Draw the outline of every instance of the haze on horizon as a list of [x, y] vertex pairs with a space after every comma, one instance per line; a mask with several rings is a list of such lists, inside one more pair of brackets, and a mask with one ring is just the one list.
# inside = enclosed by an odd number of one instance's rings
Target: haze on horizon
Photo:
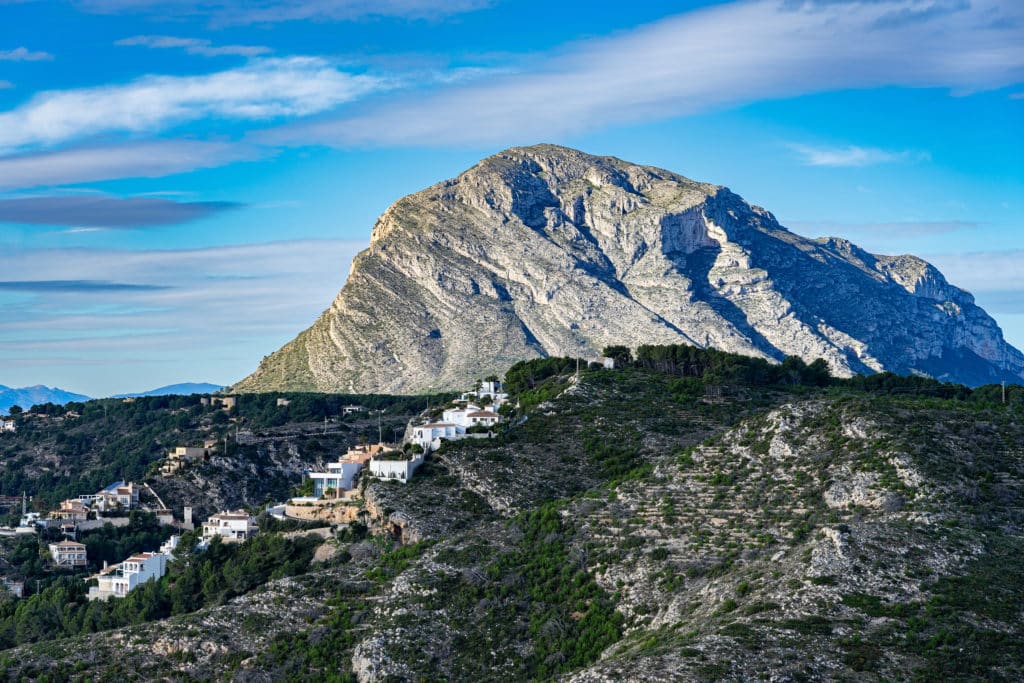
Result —
[[422, 0], [353, 1], [268, 0], [257, 7], [231, 0], [197, 3], [160, 0], [0, 1], [0, 24], [17, 28], [0, 41], [0, 385], [46, 384], [98, 397], [188, 381], [232, 383], [315, 319], [341, 287], [353, 255], [367, 244], [374, 220], [393, 200], [463, 171], [481, 158], [509, 146], [551, 142], [677, 171], [694, 179], [721, 184], [774, 212], [782, 224], [803, 235], [841, 235], [876, 253], [913, 253], [934, 262], [952, 283], [971, 291], [1016, 347], [1024, 346], [1024, 237], [1019, 230], [1024, 185], [1024, 6], [993, 0], [758, 0], [726, 2], [566, 3], [454, 0], [441, 10]]

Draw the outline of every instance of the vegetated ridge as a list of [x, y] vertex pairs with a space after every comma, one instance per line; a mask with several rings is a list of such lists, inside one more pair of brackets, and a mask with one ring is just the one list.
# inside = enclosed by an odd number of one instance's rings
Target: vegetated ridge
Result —
[[448, 443], [431, 455], [409, 484], [365, 479], [359, 494], [365, 515], [316, 550], [314, 563], [304, 549], [293, 561], [291, 575], [224, 597], [214, 574], [209, 593], [230, 601], [184, 613], [159, 603], [160, 591], [178, 595], [174, 575], [162, 587], [123, 606], [175, 617], [60, 641], [23, 646], [0, 655], [8, 675], [155, 678], [316, 681], [699, 680], [1019, 680], [1024, 674], [1024, 568], [1024, 387], [990, 385], [976, 389], [886, 374], [838, 380], [793, 358], [776, 367], [764, 361], [686, 347], [644, 347], [615, 371], [575, 370], [575, 358], [548, 358], [515, 365], [506, 379], [520, 406], [499, 438]]
[[965, 291], [949, 284], [937, 269], [915, 256], [876, 256], [841, 238], [807, 239], [786, 230], [767, 210], [753, 206], [723, 187], [693, 181], [672, 172], [550, 145], [510, 149], [485, 159], [459, 176], [398, 200], [382, 214], [373, 228], [370, 247], [355, 257], [343, 290], [314, 324], [268, 358], [233, 389], [248, 392], [283, 390], [408, 393], [463, 387], [475, 378], [504, 371], [518, 360], [549, 356], [593, 356], [607, 344], [692, 344], [779, 361], [786, 356], [825, 360], [837, 376], [884, 371], [928, 376], [973, 385], [1024, 378], [1024, 355], [1006, 343], [998, 326]]

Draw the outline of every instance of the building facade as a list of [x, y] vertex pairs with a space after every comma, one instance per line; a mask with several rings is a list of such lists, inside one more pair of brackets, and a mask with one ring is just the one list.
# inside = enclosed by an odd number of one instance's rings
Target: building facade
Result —
[[107, 599], [111, 597], [122, 598], [138, 586], [150, 580], [158, 579], [166, 573], [166, 564], [169, 557], [162, 553], [146, 552], [131, 556], [119, 564], [106, 568], [99, 574], [93, 577], [97, 580], [97, 586], [90, 587], [87, 597], [91, 600], [102, 599]]
[[87, 565], [87, 550], [85, 545], [74, 541], [62, 541], [57, 543], [49, 544], [48, 549], [54, 564], [59, 567], [73, 568], [78, 567], [83, 567]]
[[237, 543], [243, 542], [252, 537], [259, 531], [254, 518], [242, 509], [234, 512], [221, 512], [210, 517], [202, 526], [202, 539], [205, 544], [215, 537], [220, 537], [222, 542]]

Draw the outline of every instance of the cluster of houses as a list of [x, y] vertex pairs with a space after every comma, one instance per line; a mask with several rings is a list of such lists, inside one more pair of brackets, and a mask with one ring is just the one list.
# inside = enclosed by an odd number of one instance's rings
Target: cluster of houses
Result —
[[[443, 412], [442, 421], [413, 426], [407, 432], [404, 449], [383, 443], [359, 445], [351, 449], [337, 461], [327, 463], [324, 471], [306, 473], [313, 483], [313, 500], [347, 498], [355, 489], [357, 478], [363, 471], [377, 478], [405, 483], [410, 480], [429, 452], [438, 449], [442, 440], [456, 440], [469, 437], [487, 437], [490, 429], [500, 422], [502, 417], [496, 411], [509, 399], [498, 380], [480, 382], [476, 389], [462, 394], [456, 404]], [[306, 499], [294, 499], [294, 501], [311, 502]]]
[[[124, 597], [134, 589], [150, 580], [158, 580], [166, 574], [168, 564], [174, 560], [174, 553], [180, 539], [180, 535], [173, 535], [157, 551], [136, 553], [119, 563], [104, 567], [100, 572], [88, 577], [85, 581], [96, 581], [96, 585], [90, 587], [87, 597], [92, 600]], [[252, 537], [259, 531], [254, 516], [242, 510], [216, 513], [210, 517], [202, 526], [200, 549], [207, 547], [215, 537], [226, 543], [240, 543]], [[57, 542], [48, 547], [54, 565], [61, 568], [77, 569], [88, 565], [87, 549], [84, 544], [68, 540]]]

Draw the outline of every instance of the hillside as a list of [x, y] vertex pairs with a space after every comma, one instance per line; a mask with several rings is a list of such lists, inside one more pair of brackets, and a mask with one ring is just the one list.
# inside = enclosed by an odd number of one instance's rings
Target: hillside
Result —
[[462, 387], [477, 377], [502, 373], [517, 360], [549, 356], [594, 356], [607, 344], [689, 344], [780, 361], [787, 356], [825, 360], [837, 376], [885, 371], [928, 376], [972, 385], [1024, 379], [1024, 355], [1006, 343], [995, 321], [974, 303], [972, 295], [948, 283], [934, 267], [915, 256], [877, 256], [839, 238], [808, 239], [788, 231], [766, 210], [749, 204], [726, 188], [694, 181], [669, 171], [549, 145], [510, 149], [485, 159], [457, 177], [395, 201], [373, 226], [370, 247], [356, 256], [342, 291], [319, 319], [234, 387], [234, 391], [327, 391], [413, 393]]
[[1024, 576], [1018, 560], [1024, 548], [1024, 389], [1011, 387], [1004, 405], [998, 387], [975, 390], [885, 376], [817, 386], [813, 373], [792, 374], [792, 383], [722, 381], [736, 362], [719, 358], [697, 378], [683, 368], [586, 371], [574, 382], [569, 363], [541, 362], [517, 368], [515, 381], [525, 410], [499, 439], [446, 444], [407, 485], [372, 480], [361, 491], [370, 536], [357, 524], [327, 542], [321, 563], [219, 606], [157, 622], [8, 651], [1, 660], [10, 676], [58, 675], [251, 680], [723, 680], [1019, 680], [1024, 673]]
[[[390, 438], [396, 429], [403, 430], [409, 419], [423, 409], [425, 398], [335, 395], [269, 394], [243, 397], [231, 411], [202, 404], [200, 395], [143, 397], [130, 400], [100, 399], [61, 407], [51, 404], [19, 417], [17, 432], [0, 434], [0, 495], [29, 495], [51, 508], [64, 498], [91, 493], [117, 480], [148, 482], [179, 516], [184, 505], [192, 505], [199, 517], [223, 509], [284, 499], [301, 480], [302, 473], [361, 440], [378, 437], [378, 418], [364, 411], [343, 417], [342, 406], [354, 403], [381, 410], [380, 427]], [[207, 440], [216, 442], [206, 463], [167, 477], [159, 473], [158, 462], [177, 446], [202, 446]], [[277, 398], [288, 398], [290, 405], [278, 406]]]

